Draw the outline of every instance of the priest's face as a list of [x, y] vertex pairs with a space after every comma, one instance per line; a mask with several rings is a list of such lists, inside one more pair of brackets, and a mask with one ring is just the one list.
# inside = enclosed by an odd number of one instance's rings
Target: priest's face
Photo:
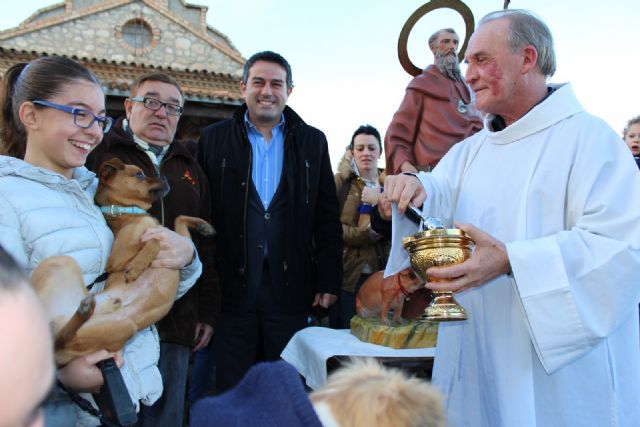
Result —
[[629, 126], [626, 132], [624, 140], [626, 145], [628, 146], [634, 156], [640, 156], [640, 123], [636, 123]]
[[520, 111], [518, 92], [523, 78], [519, 67], [522, 63], [522, 52], [512, 52], [507, 40], [510, 31], [508, 19], [496, 19], [481, 25], [472, 35], [465, 56], [465, 60], [468, 64], [465, 79], [474, 91], [476, 95], [476, 105], [479, 110], [509, 118], [514, 111]]

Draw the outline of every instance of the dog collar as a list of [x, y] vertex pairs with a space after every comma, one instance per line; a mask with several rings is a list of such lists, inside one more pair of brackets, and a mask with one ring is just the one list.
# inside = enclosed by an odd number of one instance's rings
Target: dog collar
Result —
[[125, 215], [146, 215], [147, 211], [136, 206], [122, 206], [110, 205], [108, 206], [104, 206], [100, 207], [101, 212], [106, 215], [116, 216]]
[[409, 298], [410, 293], [402, 286], [399, 273], [397, 273], [396, 276], [397, 283], [396, 283], [398, 288], [401, 292], [401, 293], [405, 295], [406, 299], [409, 300], [408, 296]]

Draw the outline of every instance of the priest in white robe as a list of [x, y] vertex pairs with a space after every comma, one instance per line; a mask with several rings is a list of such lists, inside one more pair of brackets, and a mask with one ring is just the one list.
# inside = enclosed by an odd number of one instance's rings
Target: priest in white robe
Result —
[[394, 202], [393, 245], [386, 276], [410, 265], [400, 238], [415, 233], [418, 228], [402, 215], [410, 201], [422, 208], [427, 216], [440, 217], [448, 228], [457, 224], [477, 243], [472, 258], [459, 265], [428, 269], [428, 276], [448, 281], [426, 284], [429, 289], [455, 291], [458, 302], [468, 311], [468, 321], [440, 323], [432, 383], [445, 395], [448, 417], [452, 426], [640, 426], [640, 335], [637, 309], [640, 293], [640, 173], [619, 136], [601, 120], [585, 112], [568, 85], [549, 85], [546, 80], [556, 71], [552, 37], [544, 23], [526, 11], [508, 10], [486, 15], [473, 35], [466, 53], [468, 67], [465, 78], [476, 93], [477, 108], [485, 112], [484, 130], [454, 146], [430, 174], [388, 176], [382, 199]]

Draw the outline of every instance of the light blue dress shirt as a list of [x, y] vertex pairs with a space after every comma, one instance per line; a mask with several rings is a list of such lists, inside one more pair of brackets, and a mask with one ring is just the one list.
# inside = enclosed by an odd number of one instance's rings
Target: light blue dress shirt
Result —
[[278, 187], [280, 180], [282, 171], [284, 147], [284, 128], [285, 122], [284, 115], [281, 116], [281, 120], [272, 130], [272, 134], [271, 141], [268, 141], [249, 120], [248, 112], [246, 112], [244, 120], [249, 141], [252, 147], [253, 154], [252, 171], [252, 180], [266, 211]]

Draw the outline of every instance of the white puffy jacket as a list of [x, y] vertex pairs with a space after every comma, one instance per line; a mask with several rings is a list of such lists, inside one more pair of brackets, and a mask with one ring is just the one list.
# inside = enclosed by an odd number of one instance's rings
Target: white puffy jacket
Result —
[[[105, 269], [113, 240], [113, 235], [99, 209], [94, 203], [94, 197], [98, 182], [95, 174], [83, 167], [75, 168], [72, 180], [47, 169], [36, 167], [19, 159], [0, 155], [0, 243], [26, 270], [29, 275], [40, 262], [47, 257], [57, 255], [67, 255], [73, 257], [80, 265], [86, 284], [92, 283]], [[152, 326], [137, 333], [125, 346], [123, 354], [125, 364], [121, 369], [127, 387], [137, 407], [139, 399], [146, 405], [150, 405], [162, 395], [162, 381], [157, 365], [159, 354], [159, 340], [156, 328]], [[195, 283], [201, 272], [201, 261], [197, 255], [193, 262], [181, 272], [181, 281], [176, 298], [180, 297]], [[100, 290], [101, 285], [96, 285], [92, 291]]]

